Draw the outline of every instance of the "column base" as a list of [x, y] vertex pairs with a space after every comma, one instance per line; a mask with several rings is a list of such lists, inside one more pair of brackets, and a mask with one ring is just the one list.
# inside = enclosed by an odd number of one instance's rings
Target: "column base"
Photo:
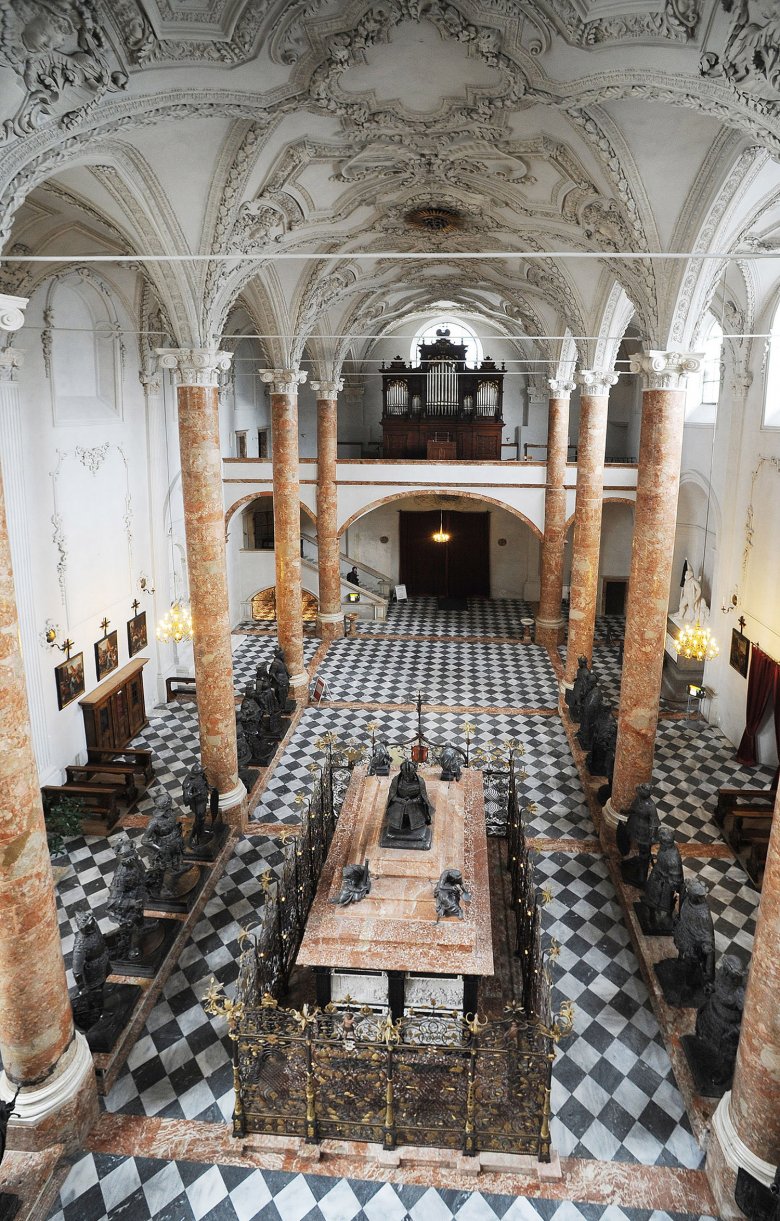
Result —
[[290, 675], [290, 693], [295, 700], [297, 707], [307, 707], [309, 700], [308, 692], [309, 684], [309, 678], [307, 672], [300, 674]]
[[754, 1154], [738, 1135], [731, 1119], [729, 1108], [731, 1090], [721, 1098], [712, 1118], [705, 1168], [709, 1182], [719, 1208], [719, 1216], [728, 1221], [743, 1218], [743, 1214], [736, 1204], [734, 1199], [737, 1171], [741, 1167], [766, 1186], [772, 1186], [776, 1168]]
[[611, 795], [606, 802], [602, 809], [602, 819], [604, 824], [614, 830], [619, 824], [627, 822], [627, 815], [614, 807]]
[[550, 620], [544, 619], [536, 616], [535, 643], [554, 650], [563, 640], [565, 621], [561, 618]]
[[344, 637], [344, 619], [343, 614], [340, 610], [338, 613], [320, 613], [317, 617], [317, 636], [324, 641], [330, 641]]
[[[57, 1143], [63, 1144], [67, 1153], [82, 1148], [86, 1135], [99, 1119], [99, 1107], [92, 1055], [85, 1036], [77, 1030], [72, 1042], [63, 1054], [54, 1074], [41, 1084], [22, 1088], [15, 1102], [15, 1113], [8, 1123], [7, 1144], [9, 1149], [35, 1151]], [[0, 1099], [10, 1102], [17, 1089], [3, 1071], [0, 1075]]]
[[219, 809], [225, 822], [230, 826], [243, 829], [246, 822], [246, 803], [247, 789], [240, 779], [235, 787], [219, 794]]

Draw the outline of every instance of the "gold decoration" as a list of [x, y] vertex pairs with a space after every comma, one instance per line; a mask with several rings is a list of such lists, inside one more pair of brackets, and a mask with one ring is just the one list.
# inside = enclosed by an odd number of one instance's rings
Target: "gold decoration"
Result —
[[687, 624], [683, 626], [674, 642], [674, 646], [679, 656], [692, 660], [703, 661], [711, 660], [719, 655], [719, 647], [709, 628], [703, 626], [698, 620], [691, 624]]
[[192, 640], [194, 633], [193, 623], [190, 608], [180, 601], [175, 601], [157, 625], [156, 634], [158, 640], [163, 643], [171, 643], [178, 644], [185, 640]]

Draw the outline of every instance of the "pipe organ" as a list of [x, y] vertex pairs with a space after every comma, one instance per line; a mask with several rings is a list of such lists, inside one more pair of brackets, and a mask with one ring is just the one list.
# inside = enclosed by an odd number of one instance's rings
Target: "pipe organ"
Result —
[[401, 459], [426, 459], [499, 460], [501, 455], [502, 410], [504, 366], [500, 368], [487, 356], [476, 369], [466, 366], [466, 344], [453, 342], [447, 329], [437, 331], [436, 341], [419, 344], [420, 366], [408, 365], [397, 356], [388, 366], [382, 365], [383, 393], [383, 457]]

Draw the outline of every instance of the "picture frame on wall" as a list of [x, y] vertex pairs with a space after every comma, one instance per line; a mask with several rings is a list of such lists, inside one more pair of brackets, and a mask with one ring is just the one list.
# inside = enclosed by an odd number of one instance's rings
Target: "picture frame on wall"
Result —
[[96, 673], [98, 682], [118, 667], [118, 642], [117, 631], [115, 630], [94, 643]]
[[735, 627], [732, 631], [729, 662], [731, 666], [743, 677], [747, 678], [749, 666], [750, 652], [750, 639]]
[[142, 611], [136, 615], [127, 622], [128, 655], [131, 658], [147, 646], [148, 640], [146, 612]]
[[85, 692], [83, 651], [58, 664], [55, 668], [55, 676], [58, 704], [58, 709], [61, 710]]

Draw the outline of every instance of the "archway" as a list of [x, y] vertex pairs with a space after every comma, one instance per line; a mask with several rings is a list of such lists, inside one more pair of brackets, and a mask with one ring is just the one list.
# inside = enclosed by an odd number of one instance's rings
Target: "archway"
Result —
[[[270, 586], [254, 594], [250, 600], [251, 610], [251, 617], [254, 622], [276, 622], [276, 593], [275, 586]], [[319, 603], [317, 597], [308, 591], [302, 590], [302, 619], [304, 623], [311, 622], [316, 622]]]

